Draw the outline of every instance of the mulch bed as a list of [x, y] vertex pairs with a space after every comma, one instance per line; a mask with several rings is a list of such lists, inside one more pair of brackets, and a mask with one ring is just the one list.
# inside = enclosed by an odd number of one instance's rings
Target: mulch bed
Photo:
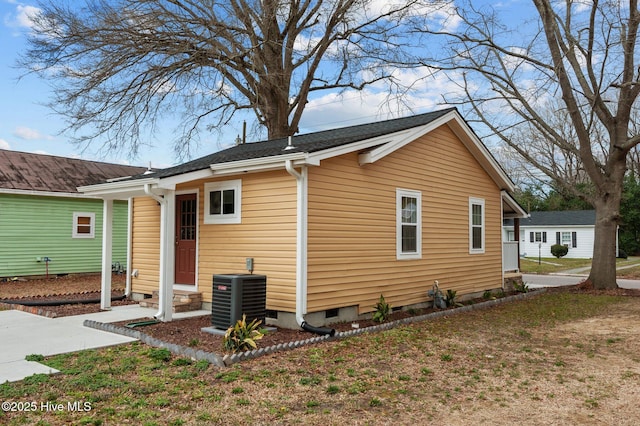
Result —
[[[41, 296], [25, 297], [9, 299], [0, 299], [0, 306], [9, 309], [17, 309], [52, 318], [87, 314], [101, 312], [100, 303], [85, 303], [88, 301], [99, 300], [102, 292], [86, 292], [81, 293], [47, 296]], [[111, 307], [120, 306], [139, 303], [125, 298], [121, 300], [111, 300]], [[121, 298], [124, 294], [124, 290], [116, 290], [112, 292], [112, 298]], [[48, 305], [56, 302], [57, 305]], [[40, 303], [45, 301], [45, 305]]]
[[[201, 350], [219, 353], [224, 352], [222, 336], [200, 330], [211, 325], [211, 319], [209, 315], [195, 317], [175, 320], [171, 322], [136, 327], [136, 330], [166, 342]], [[100, 291], [96, 291], [96, 276], [86, 278], [64, 277], [55, 282], [57, 288], [76, 289], [75, 293], [47, 294], [47, 290], [39, 290], [40, 295], [19, 297], [19, 301], [32, 301], [71, 300], [75, 301], [99, 299]], [[36, 309], [22, 309], [50, 317], [58, 317], [100, 312], [100, 303], [81, 304], [73, 303], [56, 306], [43, 306]], [[259, 347], [267, 347], [283, 343], [306, 340], [317, 335], [300, 329], [296, 330], [277, 328], [269, 332], [258, 342]], [[548, 288], [548, 292], [568, 292], [631, 296], [640, 296], [640, 290], [619, 289], [609, 290], [594, 290], [592, 284], [586, 281], [578, 285], [558, 288]], [[387, 321], [393, 321], [413, 316], [423, 315], [437, 310], [433, 308], [410, 310], [399, 310], [392, 313]], [[0, 288], [0, 303], [9, 296], [22, 295], [25, 284], [20, 283], [20, 289], [13, 283], [1, 283]], [[337, 332], [353, 330], [352, 322], [331, 324], [327, 327], [334, 328]], [[27, 284], [33, 290], [52, 288], [49, 281], [43, 282], [33, 281]], [[378, 324], [370, 319], [363, 319], [353, 322], [358, 324], [359, 328], [364, 328]], [[117, 285], [124, 282], [116, 280], [112, 296], [122, 296], [124, 290]], [[112, 306], [119, 306], [138, 302], [126, 299], [119, 301], [112, 301]], [[147, 320], [150, 318], [140, 318], [140, 319], [117, 323], [122, 326], [135, 322]], [[79, 283], [90, 291], [77, 292]], [[486, 300], [480, 298], [466, 303], [475, 303]]]
[[[219, 353], [224, 352], [222, 336], [203, 331], [200, 329], [212, 326], [210, 315], [201, 316], [174, 320], [170, 322], [142, 326], [135, 329], [150, 336], [167, 342], [197, 349]], [[279, 344], [310, 339], [318, 335], [301, 329], [290, 329], [268, 326], [276, 330], [269, 331], [257, 342], [259, 347], [267, 347]], [[335, 323], [325, 327], [332, 328], [338, 332], [352, 330], [354, 322], [360, 328], [364, 328], [379, 324], [370, 319], [349, 322]], [[436, 310], [432, 308], [393, 312], [387, 321], [394, 321], [413, 316], [423, 315]], [[121, 326], [149, 319], [147, 318], [113, 323]]]

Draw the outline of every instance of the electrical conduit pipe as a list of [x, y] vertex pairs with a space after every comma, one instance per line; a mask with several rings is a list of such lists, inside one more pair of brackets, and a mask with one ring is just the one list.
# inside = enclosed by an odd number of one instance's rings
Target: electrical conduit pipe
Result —
[[335, 335], [335, 330], [331, 328], [319, 327], [312, 326], [305, 321], [303, 316], [306, 309], [306, 297], [307, 287], [306, 283], [307, 251], [307, 187], [306, 170], [303, 168], [300, 173], [294, 169], [293, 164], [291, 160], [285, 160], [285, 168], [288, 173], [296, 179], [297, 185], [297, 224], [296, 231], [297, 235], [296, 254], [296, 321], [301, 328], [306, 331], [321, 335], [327, 335], [331, 336]]

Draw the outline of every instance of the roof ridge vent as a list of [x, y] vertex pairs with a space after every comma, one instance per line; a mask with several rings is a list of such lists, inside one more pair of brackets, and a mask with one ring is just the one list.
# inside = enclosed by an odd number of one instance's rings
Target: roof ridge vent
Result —
[[285, 150], [289, 150], [297, 148], [293, 145], [292, 138], [292, 137], [290, 134], [288, 137], [288, 141], [287, 146], [283, 149]]

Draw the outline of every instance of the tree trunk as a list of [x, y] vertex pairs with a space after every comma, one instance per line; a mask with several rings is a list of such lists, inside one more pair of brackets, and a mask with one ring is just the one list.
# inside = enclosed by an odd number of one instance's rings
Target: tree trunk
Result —
[[603, 201], [596, 203], [596, 218], [592, 266], [589, 278], [595, 289], [614, 289], [618, 287], [616, 282], [617, 232], [619, 217], [619, 203], [612, 203], [610, 199], [608, 203]]

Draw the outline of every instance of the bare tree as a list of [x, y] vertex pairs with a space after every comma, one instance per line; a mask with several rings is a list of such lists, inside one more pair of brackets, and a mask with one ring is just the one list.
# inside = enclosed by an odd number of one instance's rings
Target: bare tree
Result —
[[[559, 2], [548, 0], [533, 0], [533, 19], [529, 22], [519, 22], [515, 28], [502, 22], [493, 8], [474, 9], [471, 4], [459, 9], [457, 18], [462, 22], [461, 29], [455, 32], [433, 28], [425, 30], [428, 35], [437, 34], [447, 39], [449, 56], [436, 58], [440, 69], [462, 74], [464, 97], [459, 99], [491, 132], [555, 182], [557, 186], [575, 192], [596, 207], [595, 242], [590, 280], [596, 288], [616, 288], [616, 230], [620, 220], [620, 204], [628, 154], [640, 141], [640, 135], [633, 124], [633, 115], [638, 106], [639, 82], [639, 64], [636, 60], [639, 17], [637, 1], [623, 2], [612, 0], [587, 2], [570, 0]], [[555, 111], [550, 114], [549, 104], [561, 98]], [[577, 187], [576, 182], [589, 182]]]
[[402, 40], [406, 40], [402, 19], [416, 15], [429, 2], [421, 0], [404, 0], [387, 4], [372, 0], [89, 0], [68, 5], [56, 0], [43, 0], [22, 65], [54, 82], [55, 98], [51, 105], [68, 119], [68, 132], [78, 135], [77, 142], [88, 142], [100, 137], [110, 150], [128, 148], [135, 155], [145, 130], [153, 130], [163, 117], [183, 114], [175, 149], [178, 154], [188, 157], [191, 145], [203, 128], [215, 129], [228, 123], [238, 110], [254, 111], [258, 124], [266, 127], [269, 138], [288, 136], [296, 132], [309, 97], [315, 91], [360, 89], [383, 82], [393, 84], [393, 70], [388, 64], [406, 65]]

